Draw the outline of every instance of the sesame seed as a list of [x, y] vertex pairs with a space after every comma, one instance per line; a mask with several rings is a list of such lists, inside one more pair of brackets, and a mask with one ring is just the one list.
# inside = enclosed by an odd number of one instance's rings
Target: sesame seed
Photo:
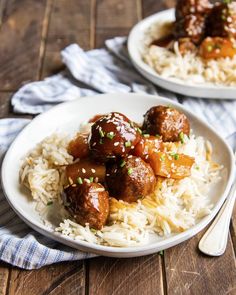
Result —
[[119, 142], [115, 142], [114, 145], [114, 146], [118, 146], [119, 144]]
[[86, 173], [86, 172], [85, 168], [82, 168], [82, 173]]
[[73, 179], [72, 181], [71, 177], [68, 178], [70, 184], [73, 184]]
[[92, 168], [91, 167], [91, 172], [94, 173], [96, 172], [96, 170]]
[[98, 177], [95, 177], [94, 181], [97, 183], [98, 181]]

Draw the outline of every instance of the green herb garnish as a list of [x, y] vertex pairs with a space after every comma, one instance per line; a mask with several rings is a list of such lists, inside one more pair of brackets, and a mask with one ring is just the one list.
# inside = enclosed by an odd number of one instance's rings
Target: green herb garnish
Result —
[[225, 4], [229, 4], [233, 1], [231, 0], [223, 0], [223, 3]]
[[90, 177], [89, 180], [92, 184], [92, 181], [93, 183], [94, 177]]
[[157, 253], [161, 256], [165, 255], [164, 254], [164, 251], [162, 250]]
[[163, 155], [160, 156], [161, 161], [164, 161], [165, 160], [165, 156]]
[[142, 134], [142, 130], [141, 129], [137, 127], [136, 130], [137, 131], [141, 134]]
[[105, 135], [103, 131], [101, 130], [103, 129], [99, 129], [99, 133], [101, 137], [104, 137]]
[[128, 175], [131, 175], [133, 171], [132, 167], [131, 169], [130, 167], [128, 170]]
[[83, 184], [83, 181], [81, 177], [79, 177], [78, 176], [77, 181], [79, 184]]
[[179, 158], [179, 154], [178, 154], [174, 152], [172, 152], [171, 155], [175, 160], [178, 160]]
[[180, 140], [183, 145], [184, 142], [184, 133], [182, 132], [180, 132], [179, 135]]
[[122, 162], [121, 161], [120, 166], [121, 168], [125, 166], [126, 164], [126, 163], [123, 159]]
[[47, 201], [47, 206], [49, 206], [53, 204], [53, 201], [49, 201], [48, 203]]
[[111, 140], [115, 137], [115, 133], [112, 131], [106, 134], [106, 136]]
[[213, 48], [213, 46], [212, 45], [208, 45], [207, 47], [207, 51], [210, 52], [212, 52]]
[[126, 141], [125, 143], [125, 147], [130, 147], [131, 146], [131, 142], [130, 141]]
[[142, 135], [146, 138], [149, 138], [150, 136], [150, 134], [144, 134]]

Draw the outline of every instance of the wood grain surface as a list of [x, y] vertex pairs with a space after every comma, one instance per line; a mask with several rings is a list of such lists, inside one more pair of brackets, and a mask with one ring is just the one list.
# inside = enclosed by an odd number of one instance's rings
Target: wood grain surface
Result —
[[[0, 117], [14, 117], [10, 103], [10, 99], [13, 92], [26, 82], [41, 79], [64, 68], [60, 58], [60, 50], [72, 43], [78, 43], [86, 50], [98, 47], [103, 47], [106, 39], [116, 36], [123, 36], [127, 35], [131, 27], [142, 18], [175, 5], [175, 0], [0, 0]], [[188, 241], [170, 249], [164, 251], [164, 255], [157, 254], [131, 259], [119, 259], [100, 257], [85, 261], [67, 262], [49, 266], [36, 270], [30, 271], [22, 270], [0, 262], [0, 295], [40, 295], [55, 294], [69, 295], [73, 294], [120, 295], [132, 294], [136, 295], [153, 294], [170, 295], [174, 294], [217, 295], [236, 294], [236, 271], [235, 267], [236, 231], [236, 210], [232, 219], [231, 229], [227, 249], [224, 255], [218, 258], [211, 258], [199, 253], [197, 246], [203, 232]]]

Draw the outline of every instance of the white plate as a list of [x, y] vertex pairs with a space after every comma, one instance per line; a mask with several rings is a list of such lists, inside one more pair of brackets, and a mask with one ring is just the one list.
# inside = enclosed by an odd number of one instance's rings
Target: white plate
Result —
[[144, 43], [144, 37], [146, 32], [150, 26], [156, 23], [165, 21], [169, 22], [175, 20], [175, 9], [170, 9], [155, 14], [151, 16], [144, 19], [134, 26], [129, 35], [128, 40], [128, 51], [133, 64], [138, 71], [145, 77], [152, 82], [157, 85], [177, 93], [189, 96], [206, 98], [223, 99], [236, 99], [236, 87], [222, 86], [213, 85], [207, 84], [194, 84], [188, 85], [185, 81], [178, 79], [173, 79], [161, 77], [159, 74], [142, 60], [142, 55]]
[[[180, 243], [196, 234], [208, 224], [217, 213], [226, 197], [230, 187], [234, 173], [233, 154], [223, 139], [209, 126], [187, 110], [182, 106], [169, 100], [155, 96], [136, 94], [123, 94], [107, 94], [90, 97], [81, 98], [71, 102], [61, 104], [53, 108], [47, 112], [35, 118], [17, 137], [9, 149], [4, 159], [2, 167], [2, 182], [4, 191], [7, 199], [14, 210], [26, 223], [37, 231], [46, 236], [72, 247], [108, 256], [121, 257], [132, 257], [144, 255], [156, 252], [170, 247]], [[214, 157], [217, 162], [224, 165], [227, 169], [227, 172], [219, 183], [212, 190], [210, 196], [214, 207], [211, 214], [203, 219], [196, 225], [185, 232], [161, 239], [156, 236], [148, 245], [129, 248], [120, 248], [97, 245], [82, 241], [76, 241], [49, 230], [42, 222], [39, 215], [36, 211], [28, 193], [20, 187], [18, 180], [20, 165], [20, 161], [30, 149], [34, 148], [36, 144], [52, 133], [59, 130], [63, 132], [75, 132], [81, 123], [86, 121], [95, 115], [112, 111], [117, 111], [123, 113], [133, 120], [138, 122], [142, 122], [143, 114], [151, 107], [159, 104], [165, 105], [170, 104], [184, 112], [190, 120], [191, 126], [196, 134], [202, 135], [213, 143], [214, 151]]]

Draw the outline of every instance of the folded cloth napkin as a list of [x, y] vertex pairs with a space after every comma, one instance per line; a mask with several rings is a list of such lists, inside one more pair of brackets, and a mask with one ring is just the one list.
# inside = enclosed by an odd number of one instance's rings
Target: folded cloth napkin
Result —
[[[188, 108], [207, 121], [226, 137], [230, 137], [232, 143], [236, 143], [236, 111], [236, 101], [204, 100], [205, 99], [187, 98], [172, 93], [155, 86], [142, 77], [133, 67], [129, 60], [126, 48], [126, 38], [120, 37], [106, 41], [106, 49], [98, 49], [85, 52], [77, 45], [73, 44], [69, 46], [62, 51], [62, 58], [67, 68], [64, 72], [46, 79], [42, 81], [30, 83], [22, 87], [12, 98], [12, 103], [14, 111], [18, 113], [22, 113], [37, 114], [47, 110], [58, 103], [72, 100], [79, 97], [102, 93], [127, 92], [134, 92], [156, 94], [163, 96], [182, 103]], [[24, 222], [20, 220], [9, 206], [0, 187], [0, 259], [7, 262], [25, 269], [30, 269], [39, 268], [44, 265], [67, 260], [75, 260], [88, 258], [94, 255], [75, 250], [53, 241], [39, 234], [28, 227]], [[2, 119], [0, 122], [0, 144], [1, 156], [6, 151], [9, 145], [15, 137], [30, 120], [22, 119]]]

